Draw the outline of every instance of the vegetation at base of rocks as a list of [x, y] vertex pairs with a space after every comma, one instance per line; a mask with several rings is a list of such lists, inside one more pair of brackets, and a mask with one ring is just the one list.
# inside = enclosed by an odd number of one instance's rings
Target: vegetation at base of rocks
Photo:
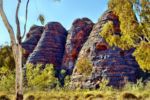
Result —
[[27, 86], [28, 88], [41, 90], [46, 89], [50, 89], [56, 87], [57, 83], [58, 85], [58, 80], [55, 76], [55, 72], [54, 68], [52, 64], [47, 64], [44, 69], [42, 64], [37, 64], [36, 66], [32, 64], [27, 64], [26, 66], [26, 70]]
[[[128, 85], [121, 89], [110, 89], [106, 88], [109, 86], [105, 86], [106, 89], [100, 90], [92, 90], [84, 89], [80, 90], [62, 89], [61, 88], [56, 90], [57, 89], [55, 89], [48, 91], [40, 91], [36, 90], [32, 91], [26, 91], [25, 94], [25, 100], [32, 100], [34, 97], [34, 100], [68, 100], [149, 100], [150, 98], [150, 89], [149, 91], [150, 86], [150, 82], [146, 82], [148, 83], [146, 84], [141, 83], [141, 80], [138, 80], [137, 84], [127, 83]], [[11, 100], [15, 100], [15, 95], [13, 93], [5, 92], [0, 91], [0, 98], [4, 98], [5, 97], [10, 99]]]
[[69, 88], [69, 87], [71, 80], [71, 76], [67, 75], [64, 80], [64, 88]]
[[0, 91], [10, 91], [15, 89], [15, 71], [13, 70], [11, 70], [7, 67], [3, 67], [5, 66], [1, 67], [0, 68]]
[[107, 90], [105, 91], [113, 89], [111, 86], [107, 86], [109, 82], [109, 80], [108, 79], [104, 77], [105, 78], [102, 78], [101, 82], [99, 84], [99, 90], [103, 91]]
[[[24, 81], [25, 85], [24, 87], [26, 87], [23, 89], [28, 90], [48, 90], [53, 88], [60, 84], [58, 80], [59, 79], [55, 77], [55, 72], [54, 68], [52, 64], [47, 64], [43, 70], [42, 66], [43, 68], [42, 64], [38, 64], [35, 66], [32, 64], [27, 64], [26, 67], [26, 73], [25, 78], [26, 80]], [[15, 70], [12, 70], [7, 67], [3, 66], [4, 67], [0, 67], [0, 91], [10, 91], [15, 92], [11, 90], [15, 90]]]
[[[73, 89], [69, 88], [70, 80], [70, 76], [66, 76], [65, 79], [64, 83], [65, 83], [64, 87], [60, 87], [58, 86], [52, 89], [53, 88], [49, 88], [50, 84], [57, 84], [57, 78], [54, 77], [55, 75], [54, 69], [52, 65], [51, 64], [47, 65], [46, 64], [45, 70], [40, 68], [42, 68], [42, 66], [40, 64], [36, 66], [36, 67], [31, 64], [28, 64], [27, 67], [28, 75], [29, 75], [27, 79], [30, 84], [31, 85], [27, 84], [31, 87], [24, 87], [27, 88], [31, 88], [29, 89], [25, 89], [24, 92], [25, 100], [32, 100], [34, 97], [34, 100], [49, 100], [49, 98], [57, 100], [61, 99], [62, 100], [94, 100], [98, 99], [109, 100], [120, 100], [137, 98], [134, 100], [149, 100], [150, 98], [150, 89], [149, 91], [150, 85], [150, 81], [149, 81], [145, 83], [142, 82], [142, 79], [137, 81], [137, 83], [135, 84], [127, 82], [124, 88], [118, 89], [113, 88], [109, 86], [107, 86], [109, 80], [108, 80], [104, 78], [100, 84], [99, 83], [100, 88], [96, 90], [82, 89], [77, 89], [71, 90]], [[8, 69], [3, 69], [3, 67], [0, 71], [3, 72], [3, 76], [7, 74], [7, 78], [8, 78], [7, 84], [10, 84], [6, 89], [2, 89], [6, 84], [5, 82], [5, 85], [1, 83], [4, 81], [0, 81], [1, 86], [0, 87], [0, 98], [5, 98], [8, 100], [15, 100], [15, 90], [8, 87], [10, 86], [14, 88], [15, 87], [13, 81], [14, 83], [14, 77], [11, 79], [10, 80], [8, 76], [12, 74], [9, 73], [4, 73], [7, 72], [8, 72]], [[62, 69], [61, 74], [65, 74], [65, 71], [63, 70]], [[44, 73], [49, 73], [48, 76]], [[13, 74], [14, 76], [15, 75], [14, 73]], [[30, 80], [32, 79], [33, 81]]]
[[84, 58], [79, 59], [77, 63], [76, 64], [76, 69], [75, 69], [77, 73], [85, 75], [90, 75], [92, 71], [93, 66], [92, 65], [91, 61], [87, 58], [83, 57]]
[[150, 71], [150, 53], [149, 55], [150, 49], [150, 28], [149, 30], [150, 24], [150, 11], [149, 0], [109, 0], [108, 6], [110, 10], [112, 10], [114, 14], [118, 16], [119, 17], [120, 27], [120, 31], [121, 29], [120, 35], [116, 35], [114, 29], [113, 25], [114, 23], [110, 21], [105, 24], [104, 25], [100, 34], [103, 38], [104, 37], [109, 44], [111, 46], [115, 46], [119, 47], [124, 50], [130, 49], [131, 48], [135, 48], [135, 52], [132, 54], [135, 56], [136, 60], [140, 66], [141, 69], [143, 69], [143, 71]]
[[5, 44], [7, 45], [2, 45], [0, 49], [0, 91], [10, 91], [15, 89], [15, 66], [14, 68], [15, 64], [12, 52], [12, 49], [9, 45]]
[[10, 46], [6, 45], [5, 45], [1, 47], [0, 50], [0, 68], [4, 66], [7, 67], [12, 70], [15, 68], [15, 66], [14, 68], [15, 64], [12, 52], [12, 48]]

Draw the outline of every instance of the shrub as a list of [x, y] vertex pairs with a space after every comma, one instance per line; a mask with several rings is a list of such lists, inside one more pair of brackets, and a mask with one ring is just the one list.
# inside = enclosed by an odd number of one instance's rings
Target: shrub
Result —
[[146, 82], [146, 87], [144, 88], [150, 88], [150, 80]]
[[5, 47], [4, 45], [1, 49], [0, 47], [0, 67], [4, 67], [3, 66], [10, 68], [12, 71], [15, 67], [15, 64], [13, 56], [11, 47], [7, 45]]
[[38, 90], [49, 89], [54, 88], [55, 86], [58, 82], [58, 80], [55, 76], [55, 72], [54, 68], [52, 64], [47, 64], [44, 69], [42, 67], [44, 66], [41, 64], [37, 64], [36, 67], [32, 64], [27, 64], [26, 66], [26, 70], [27, 84], [29, 88], [34, 89], [40, 89]]
[[138, 79], [140, 80], [137, 80], [136, 84], [128, 82], [126, 83], [123, 89], [125, 90], [129, 90], [136, 91], [144, 90], [144, 85], [142, 81], [142, 79]]
[[65, 76], [66, 74], [66, 70], [62, 69], [61, 71], [61, 75]]
[[5, 67], [1, 67], [0, 70], [0, 91], [8, 91], [16, 89], [15, 88], [15, 74], [14, 70], [12, 71], [7, 67], [3, 66]]
[[84, 58], [79, 59], [76, 65], [76, 69], [77, 73], [78, 73], [88, 76], [86, 75], [90, 75], [92, 71], [93, 67], [91, 61], [87, 58], [84, 57]]
[[71, 80], [71, 76], [68, 75], [65, 77], [64, 84], [65, 82], [64, 87], [67, 88], [68, 88], [70, 84]]
[[8, 96], [6, 95], [1, 95], [0, 98], [0, 100], [10, 100]]
[[108, 79], [104, 77], [103, 77], [100, 83], [99, 84], [99, 90], [107, 90], [105, 91], [110, 90], [112, 90], [112, 87], [110, 86], [108, 86], [109, 80], [110, 79]]

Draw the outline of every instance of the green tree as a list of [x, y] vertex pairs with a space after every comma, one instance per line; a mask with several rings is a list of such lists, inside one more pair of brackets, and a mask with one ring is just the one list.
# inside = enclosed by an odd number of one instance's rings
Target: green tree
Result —
[[13, 92], [11, 91], [15, 92], [13, 91], [15, 88], [15, 72], [14, 68], [13, 70], [8, 67], [4, 66], [0, 67], [0, 91], [10, 91]]
[[[11, 40], [11, 44], [13, 55], [15, 61], [16, 73], [16, 82], [15, 80], [16, 84], [16, 100], [23, 100], [23, 87], [22, 83], [23, 81], [22, 77], [23, 79], [22, 74], [22, 47], [21, 45], [22, 39], [24, 35], [22, 37], [20, 25], [20, 22], [18, 16], [20, 8], [21, 2], [21, 0], [16, 0], [18, 1], [15, 14], [16, 23], [16, 27], [17, 31], [16, 30], [16, 35], [15, 37], [15, 32], [12, 27], [9, 21], [8, 20], [8, 19], [3, 8], [3, 0], [0, 0], [0, 15], [5, 26], [9, 34], [10, 40]], [[26, 26], [27, 20], [28, 8], [29, 0], [27, 0], [26, 9], [26, 19], [24, 27], [24, 34], [26, 33]]]
[[121, 36], [113, 34], [115, 33], [115, 32], [113, 28], [113, 23], [111, 22], [106, 23], [103, 27], [103, 29], [101, 33], [100, 33], [106, 40], [111, 46], [116, 46], [121, 48], [124, 50], [130, 49], [131, 48], [135, 48], [135, 50], [133, 54], [135, 57], [137, 61], [140, 66], [140, 68], [144, 70], [145, 71], [150, 71], [150, 31], [150, 5], [149, 0], [109, 0], [108, 5], [109, 9], [113, 11], [113, 13], [117, 15], [119, 17], [121, 33]]
[[[25, 16], [24, 31], [22, 35], [21, 33], [20, 22], [18, 17], [21, 3], [22, 3], [22, 0], [16, 0], [18, 1], [17, 4], [15, 13], [16, 29], [16, 33], [14, 30], [12, 26], [8, 20], [8, 16], [6, 14], [4, 10], [3, 4], [3, 0], [0, 0], [0, 15], [5, 26], [9, 34], [10, 40], [11, 40], [11, 44], [13, 55], [15, 61], [16, 73], [15, 72], [16, 76], [16, 82], [15, 80], [16, 86], [16, 100], [23, 100], [23, 86], [22, 81], [23, 83], [22, 67], [23, 63], [22, 58], [22, 48], [21, 44], [22, 40], [25, 35], [26, 31], [26, 27], [28, 19], [28, 11], [29, 1], [31, 0], [27, 0], [25, 12]], [[41, 19], [41, 23], [44, 23], [44, 18], [43, 20], [41, 16], [40, 21]], [[59, 1], [61, 0], [56, 0]]]
[[15, 66], [15, 62], [13, 57], [12, 50], [10, 46], [6, 45], [7, 46], [3, 46], [0, 51], [0, 68], [3, 67], [7, 67], [11, 70], [14, 70]]
[[28, 87], [32, 89], [41, 90], [54, 88], [58, 83], [58, 80], [55, 76], [55, 70], [52, 64], [47, 64], [44, 69], [42, 68], [43, 66], [42, 64], [38, 64], [35, 66], [32, 64], [27, 64], [26, 72], [27, 82]]

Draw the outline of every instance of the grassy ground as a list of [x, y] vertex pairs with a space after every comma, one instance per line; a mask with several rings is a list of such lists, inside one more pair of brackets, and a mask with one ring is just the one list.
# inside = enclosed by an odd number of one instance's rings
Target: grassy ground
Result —
[[[109, 87], [105, 85], [101, 85], [101, 87], [97, 90], [83, 90], [79, 89], [73, 90], [65, 89], [68, 87], [64, 88], [59, 88], [47, 91], [34, 90], [34, 91], [29, 90], [25, 90], [24, 93], [24, 100], [150, 100], [150, 82], [147, 82], [147, 84], [143, 84], [140, 80], [136, 82], [138, 83], [136, 84], [127, 83], [122, 89], [115, 89], [111, 87]], [[3, 92], [5, 91], [0, 91], [0, 100], [15, 100], [15, 94], [14, 90], [10, 90], [12, 91]]]
[[[59, 90], [43, 91], [34, 91], [26, 92], [24, 96], [24, 99], [27, 100], [150, 100], [150, 87], [149, 89], [141, 90], [124, 90], [126, 89], [122, 90], [108, 89], [102, 90], [71, 90]], [[14, 93], [6, 92], [0, 92], [0, 100], [15, 100], [15, 96]], [[8, 98], [10, 99], [5, 99]]]

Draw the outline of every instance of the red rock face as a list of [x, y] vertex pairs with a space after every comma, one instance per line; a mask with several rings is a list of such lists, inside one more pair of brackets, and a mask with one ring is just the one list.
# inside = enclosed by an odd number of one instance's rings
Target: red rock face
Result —
[[[100, 33], [102, 29], [103, 25], [109, 21], [112, 21], [114, 26], [115, 34], [113, 35], [121, 35], [119, 26], [120, 23], [117, 16], [111, 11], [106, 11], [97, 24], [95, 24], [91, 33], [88, 39], [82, 48], [78, 58], [79, 60], [84, 58], [85, 57], [90, 59], [93, 65], [93, 71], [91, 75], [88, 80], [89, 80], [88, 86], [87, 84], [86, 82], [80, 87], [86, 87], [86, 84], [87, 86], [87, 88], [92, 88], [97, 86], [103, 77], [105, 77], [109, 79], [109, 85], [116, 87], [120, 87], [124, 85], [126, 81], [135, 82], [139, 77], [139, 75], [141, 71], [137, 63], [132, 55], [134, 49], [123, 51], [119, 48], [115, 47], [110, 47], [106, 41], [105, 40], [105, 39], [100, 36]], [[78, 73], [73, 73], [74, 78], [77, 74]], [[78, 79], [71, 79], [73, 80], [79, 81]], [[72, 85], [75, 86], [75, 84]], [[76, 82], [71, 82], [74, 83]]]
[[78, 56], [79, 53], [82, 47], [86, 41], [91, 31], [93, 26], [93, 22], [87, 18], [82, 18], [84, 19], [78, 19], [73, 22], [71, 30], [69, 31], [70, 35], [71, 35], [69, 40], [66, 45], [65, 56], [64, 54], [63, 62], [62, 64], [63, 68], [67, 70], [69, 74], [71, 74], [74, 67], [74, 65]]
[[54, 65], [56, 69], [59, 68], [57, 69], [61, 68], [61, 64], [65, 49], [66, 38], [67, 36], [67, 31], [65, 29], [60, 23], [56, 22], [52, 22], [48, 23], [45, 27], [44, 33], [42, 35], [36, 47], [33, 52], [34, 53], [31, 53], [27, 61], [27, 63], [31, 63], [36, 64], [40, 63], [43, 64], [50, 64], [50, 63]]
[[[85, 82], [85, 84], [82, 84], [82, 87], [92, 88], [97, 86], [103, 77], [107, 77], [110, 81], [108, 85], [114, 86], [116, 87], [120, 87], [124, 85], [126, 81], [135, 82], [138, 78], [141, 72], [137, 63], [132, 55], [134, 49], [132, 49], [124, 51], [119, 48], [115, 47], [110, 47], [104, 38], [103, 39], [99, 33], [100, 33], [102, 29], [103, 25], [109, 21], [112, 21], [114, 26], [115, 34], [113, 35], [121, 35], [119, 25], [120, 27], [120, 23], [117, 16], [111, 11], [106, 11], [97, 24], [94, 25], [92, 21], [87, 18], [78, 19], [73, 22], [72, 27], [69, 31], [69, 34], [61, 24], [57, 22], [52, 22], [47, 24], [44, 28], [39, 26], [32, 27], [27, 35], [27, 37], [26, 41], [22, 43], [22, 47], [23, 47], [25, 52], [24, 55], [27, 59], [27, 63], [31, 63], [36, 64], [41, 63], [45, 65], [50, 63], [54, 65], [55, 68], [59, 70], [63, 68], [63, 69], [67, 70], [68, 74], [72, 74], [73, 70], [77, 67], [74, 68], [77, 59], [77, 61], [82, 58], [85, 57], [90, 59], [88, 60], [91, 60], [93, 67], [93, 71], [91, 75], [88, 80], [90, 84]], [[78, 79], [72, 79], [76, 82], [72, 81], [74, 87], [75, 86], [75, 82], [79, 83], [80, 79], [76, 78]], [[73, 73], [73, 77], [78, 75], [78, 73]], [[80, 78], [84, 76], [80, 75], [81, 76]], [[68, 37], [67, 39], [67, 35], [68, 33]]]
[[22, 47], [24, 52], [23, 51], [23, 56], [24, 56], [26, 60], [30, 54], [31, 53], [32, 53], [38, 42], [41, 37], [42, 34], [44, 30], [44, 27], [40, 26], [35, 26], [37, 25], [33, 26], [32, 26], [26, 36], [26, 40], [22, 43]]
[[104, 43], [96, 43], [96, 49], [100, 51], [103, 51], [108, 49], [108, 47], [109, 49], [108, 44]]

